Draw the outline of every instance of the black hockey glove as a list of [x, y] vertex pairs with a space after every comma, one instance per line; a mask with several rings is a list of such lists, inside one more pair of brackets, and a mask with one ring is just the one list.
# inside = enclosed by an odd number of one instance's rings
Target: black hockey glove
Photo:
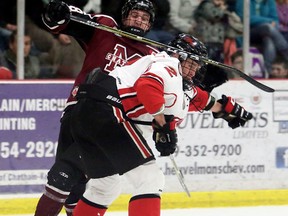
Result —
[[153, 132], [153, 139], [155, 143], [156, 147], [156, 148], [160, 153], [161, 156], [169, 156], [169, 155], [174, 153], [176, 149], [178, 138], [177, 140], [177, 135], [175, 127], [175, 122], [173, 122], [174, 116], [172, 115], [165, 115], [166, 124], [162, 126], [159, 125], [155, 120], [155, 118], [152, 122]]
[[197, 72], [193, 78], [193, 83], [197, 86], [201, 88], [203, 90], [210, 92], [215, 88], [219, 86], [228, 81], [228, 76], [226, 71], [218, 67], [211, 64], [209, 64], [201, 67]]
[[233, 129], [238, 128], [236, 127], [244, 126], [247, 121], [251, 120], [253, 116], [252, 113], [248, 112], [241, 106], [237, 103], [236, 104], [235, 100], [230, 97], [228, 97], [224, 95], [222, 95], [222, 99], [218, 100], [218, 102], [222, 104], [222, 111], [221, 111], [217, 113], [213, 113], [214, 118], [221, 118], [225, 119], [228, 123], [229, 127], [230, 127]]
[[47, 6], [44, 15], [44, 17], [47, 22], [52, 25], [59, 25], [67, 23], [70, 21], [70, 10], [68, 5], [64, 2], [57, 0], [51, 0]]

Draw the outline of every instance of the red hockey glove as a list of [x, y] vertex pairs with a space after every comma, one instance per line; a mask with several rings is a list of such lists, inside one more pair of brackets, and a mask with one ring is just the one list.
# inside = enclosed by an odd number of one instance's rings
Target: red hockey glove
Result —
[[161, 156], [169, 156], [169, 155], [174, 153], [176, 149], [178, 138], [177, 140], [176, 126], [174, 120], [173, 122], [174, 116], [172, 115], [165, 115], [166, 124], [162, 126], [159, 125], [155, 120], [155, 118], [152, 122], [153, 132], [153, 139], [155, 143], [156, 147], [156, 148], [160, 153]]
[[69, 7], [65, 2], [57, 0], [51, 0], [47, 6], [44, 15], [45, 20], [51, 24], [52, 25], [59, 25], [64, 24], [69, 22], [70, 18], [70, 11]]
[[225, 119], [228, 123], [229, 127], [230, 127], [233, 129], [234, 129], [240, 126], [244, 126], [247, 121], [252, 119], [253, 116], [252, 113], [248, 112], [241, 106], [237, 103], [236, 104], [235, 100], [230, 97], [228, 97], [224, 95], [222, 95], [222, 99], [218, 100], [218, 102], [222, 104], [222, 111], [221, 111], [217, 113], [213, 113], [214, 118], [221, 118]]

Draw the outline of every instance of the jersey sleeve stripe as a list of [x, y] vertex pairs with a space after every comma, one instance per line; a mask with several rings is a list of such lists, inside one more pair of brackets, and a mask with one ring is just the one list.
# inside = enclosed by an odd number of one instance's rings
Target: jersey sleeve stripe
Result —
[[163, 87], [164, 83], [162, 78], [158, 76], [153, 73], [148, 73], [150, 72], [146, 73], [145, 72], [142, 76], [141, 74], [141, 78], [151, 78], [155, 80], [161, 84]]

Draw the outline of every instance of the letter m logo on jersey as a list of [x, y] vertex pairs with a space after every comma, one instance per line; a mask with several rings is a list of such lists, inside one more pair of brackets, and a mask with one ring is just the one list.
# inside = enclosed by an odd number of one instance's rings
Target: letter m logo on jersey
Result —
[[175, 77], [177, 76], [177, 73], [173, 68], [169, 67], [165, 67], [165, 68], [170, 76], [172, 77], [176, 76]]

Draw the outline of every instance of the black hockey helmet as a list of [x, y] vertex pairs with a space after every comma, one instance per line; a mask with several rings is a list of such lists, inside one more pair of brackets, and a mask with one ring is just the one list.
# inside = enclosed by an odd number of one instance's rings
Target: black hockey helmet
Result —
[[[206, 47], [200, 40], [193, 36], [189, 34], [183, 33], [181, 33], [176, 36], [174, 40], [170, 41], [168, 45], [172, 47], [174, 47], [181, 51], [185, 51], [183, 53], [175, 51], [179, 54], [179, 58], [180, 62], [184, 61], [188, 58], [190, 58], [201, 66], [196, 73], [192, 80], [188, 80], [184, 79], [183, 85], [183, 89], [189, 89], [190, 86], [196, 81], [197, 84], [201, 82], [204, 76], [203, 72], [206, 72], [204, 68], [205, 68], [204, 63], [200, 60], [202, 59], [195, 59], [195, 56], [192, 57], [192, 55], [195, 55], [202, 57], [207, 57], [208, 55], [207, 49]], [[173, 49], [171, 49], [170, 53], [173, 53]]]
[[[189, 53], [195, 54], [202, 57], [207, 57], [208, 55], [207, 49], [206, 47], [200, 40], [193, 36], [185, 33], [179, 33], [175, 38], [175, 39], [170, 42], [169, 43], [168, 45], [179, 49], [179, 50], [188, 52]], [[189, 54], [184, 57], [185, 56], [185, 52], [184, 55], [179, 57], [183, 59], [181, 60], [186, 60], [182, 58], [184, 58], [190, 57], [189, 56]], [[193, 58], [192, 58], [193, 60], [195, 59]]]
[[[227, 81], [228, 80], [227, 73], [224, 71], [213, 65], [209, 64], [204, 64], [200, 62], [198, 62], [202, 67], [197, 71], [195, 75], [192, 79], [194, 85], [198, 86], [202, 89], [206, 91], [210, 92], [216, 87], [221, 85]], [[177, 35], [175, 39], [169, 43], [169, 45], [179, 49], [180, 50], [188, 52], [197, 55], [201, 57], [208, 57], [208, 52], [206, 46], [198, 39], [193, 36], [192, 36], [188, 34], [182, 33], [178, 35]], [[185, 53], [181, 56], [181, 54], [179, 58], [180, 61], [189, 58], [189, 54], [187, 55], [186, 56]], [[195, 61], [193, 57], [191, 59]], [[211, 71], [210, 73], [208, 72]], [[188, 83], [183, 83], [186, 84]]]
[[[128, 17], [130, 10], [141, 10], [146, 12], [149, 13], [150, 17], [149, 21], [150, 25], [150, 28], [151, 28], [154, 22], [155, 18], [155, 11], [153, 3], [149, 0], [127, 0], [123, 6], [122, 9], [122, 20], [126, 19]], [[127, 31], [141, 36], [145, 36], [143, 35], [150, 30], [150, 29], [148, 31], [144, 32], [145, 31], [140, 32], [132, 30], [128, 27], [128, 28], [123, 26], [123, 24], [122, 23], [122, 28]]]

